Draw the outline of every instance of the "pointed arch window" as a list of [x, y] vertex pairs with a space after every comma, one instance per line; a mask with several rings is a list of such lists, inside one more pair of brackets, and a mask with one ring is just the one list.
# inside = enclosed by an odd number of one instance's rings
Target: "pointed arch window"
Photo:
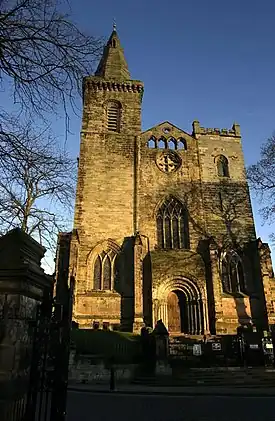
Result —
[[107, 254], [103, 262], [103, 289], [106, 290], [111, 290], [111, 263], [110, 258]]
[[181, 138], [179, 139], [178, 140], [177, 145], [177, 149], [180, 150], [187, 150], [187, 147], [186, 140], [182, 138]]
[[152, 137], [148, 140], [147, 144], [148, 148], [156, 148], [156, 139], [153, 137]]
[[120, 102], [112, 101], [108, 103], [107, 108], [107, 127], [108, 131], [116, 132], [120, 132], [121, 124], [121, 106]]
[[167, 137], [161, 136], [160, 138], [156, 138], [153, 136], [148, 139], [147, 143], [147, 147], [152, 148], [164, 149], [177, 150], [182, 150], [186, 151], [187, 149], [187, 144], [185, 139], [181, 137], [181, 138], [177, 139], [173, 137], [165, 138]]
[[109, 249], [110, 250], [103, 251], [99, 254], [97, 256], [94, 261], [93, 276], [93, 290], [113, 290], [114, 286], [115, 277], [117, 277], [117, 273], [116, 260], [117, 255], [114, 251]]
[[160, 149], [165, 149], [167, 147], [167, 143], [166, 139], [162, 138], [158, 139], [158, 142], [157, 147]]
[[157, 240], [159, 248], [172, 249], [176, 249], [189, 248], [189, 242], [188, 223], [187, 212], [185, 206], [177, 199], [173, 197], [168, 197], [164, 202], [159, 209], [157, 213]]
[[100, 256], [97, 256], [97, 257], [94, 264], [94, 289], [101, 289], [101, 280], [102, 266]]
[[170, 138], [168, 142], [168, 149], [170, 149], [175, 150], [176, 148], [176, 140], [174, 138]]
[[221, 262], [221, 275], [223, 291], [227, 293], [233, 294], [240, 293], [246, 293], [245, 277], [244, 272], [243, 264], [241, 259], [239, 255], [234, 251], [223, 255]]
[[220, 155], [217, 159], [216, 163], [217, 165], [217, 170], [218, 176], [223, 177], [229, 177], [229, 167], [228, 160], [224, 155]]

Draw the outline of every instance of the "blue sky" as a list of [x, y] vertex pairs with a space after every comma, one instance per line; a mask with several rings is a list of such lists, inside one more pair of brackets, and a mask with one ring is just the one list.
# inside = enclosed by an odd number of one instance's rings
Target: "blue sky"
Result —
[[[112, 30], [113, 19], [116, 19], [118, 33], [125, 52], [132, 78], [142, 80], [145, 85], [142, 114], [143, 120], [143, 130], [153, 126], [164, 120], [168, 120], [188, 132], [192, 131], [192, 120], [199, 120], [203, 127], [231, 128], [233, 121], [240, 123], [246, 165], [256, 162], [259, 157], [260, 148], [263, 142], [275, 132], [275, 84], [274, 80], [275, 58], [275, 0], [257, 0], [173, 0], [169, 2], [162, 0], [140, 0], [136, 2], [129, 0], [105, 0], [100, 2], [91, 0], [71, 0], [71, 11], [73, 18], [80, 28], [91, 35], [109, 37]], [[67, 144], [74, 158], [79, 154], [79, 135], [81, 120], [81, 111], [78, 116], [72, 114], [70, 124], [71, 133], [68, 137]], [[268, 235], [275, 230], [275, 226], [263, 225], [257, 212], [258, 206], [254, 199], [253, 206], [256, 223], [257, 233], [264, 241], [268, 241]], [[54, 119], [52, 128], [61, 138], [64, 134], [65, 124], [62, 118]], [[275, 249], [272, 257], [275, 264]], [[81, 101], [77, 102], [81, 108]]]
[[[275, 53], [274, 41], [275, 37], [275, 0], [233, 0], [229, 1], [219, 0], [173, 0], [169, 1], [142, 0], [138, 2], [122, 0], [98, 2], [86, 0], [79, 0], [72, 5], [72, 12], [75, 20], [81, 28], [91, 34], [103, 36], [108, 38], [111, 32], [113, 19], [116, 19], [118, 33], [124, 49], [132, 78], [142, 80], [145, 85], [142, 116], [144, 130], [164, 120], [168, 120], [190, 133], [193, 120], [198, 119], [203, 127], [230, 128], [235, 120], [241, 125], [245, 161], [247, 165], [257, 161], [262, 143], [275, 131], [275, 85], [274, 81]], [[264, 241], [268, 241], [268, 236], [275, 228], [266, 224], [262, 227], [262, 222], [257, 212], [258, 206], [254, 199], [253, 206], [256, 223], [257, 233]], [[73, 154], [78, 154], [80, 118], [72, 118], [71, 125], [74, 135], [69, 137], [69, 145]], [[275, 262], [275, 254], [273, 250], [273, 259]]]

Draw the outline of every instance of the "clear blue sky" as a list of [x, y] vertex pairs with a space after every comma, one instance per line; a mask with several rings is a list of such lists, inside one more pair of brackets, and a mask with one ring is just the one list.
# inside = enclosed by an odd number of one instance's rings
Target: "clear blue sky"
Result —
[[[172, 1], [142, 0], [136, 2], [128, 0], [108, 0], [100, 1], [78, 0], [72, 2], [72, 13], [79, 26], [91, 34], [109, 37], [112, 29], [113, 18], [116, 19], [118, 33], [125, 52], [132, 78], [142, 80], [145, 84], [145, 91], [143, 103], [143, 130], [167, 119], [190, 133], [192, 120], [198, 119], [202, 126], [209, 127], [230, 128], [234, 120], [241, 125], [245, 161], [247, 165], [258, 160], [261, 145], [275, 130], [275, 0], [253, 0], [170, 0]], [[275, 228], [268, 225], [263, 226], [257, 212], [258, 205], [254, 199], [253, 204], [257, 233], [264, 241], [268, 241], [268, 236]], [[71, 125], [74, 135], [69, 138], [69, 144], [74, 154], [78, 154], [80, 119], [74, 118]], [[273, 260], [275, 264], [275, 255], [273, 251]]]
[[[260, 146], [275, 130], [275, 0], [170, 0], [140, 0], [136, 2], [129, 0], [106, 0], [102, 1], [86, 0], [71, 0], [71, 11], [74, 19], [81, 29], [92, 35], [108, 38], [112, 30], [113, 19], [116, 19], [118, 33], [125, 52], [132, 78], [142, 80], [145, 85], [142, 116], [144, 130], [166, 119], [190, 133], [192, 120], [199, 120], [203, 127], [231, 128], [233, 121], [240, 123], [246, 165], [256, 162], [259, 157]], [[81, 112], [78, 116], [72, 115], [70, 126], [72, 134], [68, 138], [68, 146], [73, 156], [78, 156], [79, 151]], [[253, 206], [257, 233], [264, 241], [268, 241], [268, 234], [275, 230], [275, 226], [263, 225], [257, 212], [258, 206], [254, 199]], [[60, 136], [64, 135], [64, 121], [60, 118], [53, 122], [53, 130]], [[272, 257], [275, 264], [275, 249]]]

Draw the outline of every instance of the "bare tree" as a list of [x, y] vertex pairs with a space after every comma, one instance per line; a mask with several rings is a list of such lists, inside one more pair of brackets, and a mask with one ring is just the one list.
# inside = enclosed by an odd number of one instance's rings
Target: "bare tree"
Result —
[[82, 77], [92, 72], [94, 62], [98, 59], [102, 46], [102, 40], [94, 37], [84, 35], [70, 19], [69, 15], [63, 14], [61, 10], [68, 6], [67, 1], [57, 0], [0, 0], [0, 79], [3, 86], [7, 80], [12, 86], [14, 102], [20, 105], [21, 110], [26, 111], [33, 116], [33, 114], [45, 117], [45, 112], [51, 112], [57, 109], [62, 103], [66, 110], [68, 101], [73, 104], [77, 92], [81, 93]]
[[75, 164], [64, 149], [60, 147], [55, 138], [49, 132], [34, 132], [30, 123], [24, 125], [9, 121], [12, 126], [12, 132], [6, 124], [3, 132], [0, 132], [0, 217], [2, 234], [15, 227], [19, 227], [24, 231], [36, 238], [41, 244], [54, 248], [57, 232], [63, 229], [66, 224], [65, 212], [71, 210], [74, 197], [76, 171]]
[[[57, 231], [64, 229], [66, 209], [71, 208], [74, 195], [75, 177], [75, 166], [65, 149], [61, 148], [54, 136], [45, 129], [37, 130], [38, 118], [46, 126], [50, 113], [57, 112], [63, 107], [66, 117], [71, 106], [75, 109], [75, 100], [82, 90], [82, 77], [92, 73], [95, 63], [101, 55], [103, 39], [85, 35], [73, 22], [69, 14], [69, 4], [67, 0], [0, 0], [0, 85], [2, 89], [12, 93], [18, 115], [8, 115], [4, 104], [0, 104], [0, 217], [2, 234], [12, 227], [19, 226], [46, 246], [54, 246]], [[26, 117], [28, 123], [24, 122]]]
[[248, 179], [251, 187], [255, 192], [258, 197], [261, 207], [261, 213], [265, 222], [266, 221], [273, 223], [275, 220], [275, 134], [272, 137], [268, 139], [261, 149], [260, 159], [256, 164], [252, 165], [248, 168], [247, 173]]

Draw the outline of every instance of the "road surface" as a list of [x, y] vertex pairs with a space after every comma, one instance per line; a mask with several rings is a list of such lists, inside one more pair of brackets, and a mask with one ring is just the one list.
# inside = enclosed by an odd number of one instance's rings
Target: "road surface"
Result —
[[67, 421], [176, 421], [264, 421], [275, 420], [275, 397], [219, 396], [179, 396], [140, 394], [119, 394], [113, 393], [109, 394], [97, 392], [93, 393], [86, 391], [68, 391]]

